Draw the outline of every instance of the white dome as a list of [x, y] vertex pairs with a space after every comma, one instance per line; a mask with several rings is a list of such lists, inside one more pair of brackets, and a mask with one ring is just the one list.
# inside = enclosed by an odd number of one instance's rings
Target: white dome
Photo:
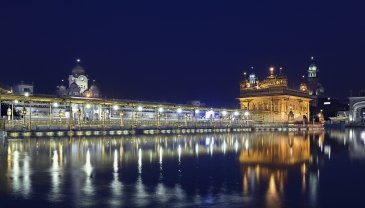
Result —
[[76, 65], [72, 70], [72, 74], [75, 75], [84, 75], [85, 74], [85, 70], [80, 65]]

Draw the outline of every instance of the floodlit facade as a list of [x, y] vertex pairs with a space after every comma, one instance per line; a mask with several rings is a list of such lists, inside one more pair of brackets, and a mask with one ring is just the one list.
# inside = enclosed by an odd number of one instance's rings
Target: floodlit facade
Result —
[[298, 90], [289, 88], [288, 85], [288, 78], [283, 74], [281, 68], [279, 74], [275, 74], [275, 69], [271, 67], [267, 78], [259, 81], [255, 74], [251, 73], [247, 79], [247, 74], [245, 74], [244, 79], [240, 85], [240, 98], [238, 98], [240, 103], [240, 109], [252, 111], [252, 119], [260, 122], [271, 123], [303, 122], [307, 122], [310, 114], [309, 105], [311, 99], [310, 99], [307, 86], [305, 82], [301, 84]]

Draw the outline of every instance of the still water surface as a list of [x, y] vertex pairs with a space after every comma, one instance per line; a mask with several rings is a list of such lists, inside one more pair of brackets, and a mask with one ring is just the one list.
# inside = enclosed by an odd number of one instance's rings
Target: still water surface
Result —
[[8, 141], [0, 146], [0, 207], [215, 207], [364, 207], [365, 180], [365, 130], [329, 130], [325, 132], [298, 133], [260, 132], [249, 133], [166, 136], [106, 137], [40, 138]]

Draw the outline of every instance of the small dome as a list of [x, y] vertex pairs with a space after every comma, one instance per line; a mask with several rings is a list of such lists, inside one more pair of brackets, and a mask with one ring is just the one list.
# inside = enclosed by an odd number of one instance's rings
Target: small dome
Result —
[[75, 75], [84, 75], [85, 74], [85, 70], [80, 65], [76, 65], [72, 70], [72, 74]]
[[99, 87], [97, 85], [93, 84], [90, 88], [90, 90], [99, 90]]
[[309, 71], [317, 71], [317, 66], [315, 64], [311, 64], [309, 67]]
[[101, 96], [100, 90], [99, 89], [97, 85], [93, 84], [90, 88], [90, 92], [91, 92], [93, 97], [97, 98]]

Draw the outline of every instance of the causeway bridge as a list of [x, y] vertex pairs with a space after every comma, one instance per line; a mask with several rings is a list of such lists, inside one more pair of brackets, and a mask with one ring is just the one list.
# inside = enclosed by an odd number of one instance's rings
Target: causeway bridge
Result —
[[9, 137], [56, 136], [72, 136], [76, 135], [83, 136], [103, 135], [144, 134], [175, 134], [232, 132], [247, 131], [302, 131], [323, 128], [321, 124], [306, 123], [298, 124], [283, 123], [261, 124], [251, 119], [254, 112], [246, 110], [238, 109], [211, 108], [188, 105], [182, 105], [170, 103], [161, 103], [140, 101], [109, 99], [81, 98], [82, 97], [56, 97], [44, 95], [25, 96], [9, 94], [1, 94], [0, 101], [2, 108], [6, 108], [7, 115], [2, 120], [2, 129], [7, 132]]

